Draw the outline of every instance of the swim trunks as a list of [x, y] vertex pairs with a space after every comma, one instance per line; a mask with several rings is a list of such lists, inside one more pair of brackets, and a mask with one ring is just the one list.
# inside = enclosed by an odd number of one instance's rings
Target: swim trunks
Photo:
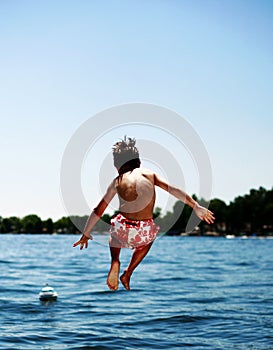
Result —
[[120, 248], [132, 248], [130, 249], [142, 248], [150, 243], [155, 240], [155, 239], [160, 227], [154, 223], [153, 219], [141, 220], [132, 220], [125, 217], [120, 213], [111, 220], [111, 225], [110, 232], [111, 236], [117, 240], [120, 244]]

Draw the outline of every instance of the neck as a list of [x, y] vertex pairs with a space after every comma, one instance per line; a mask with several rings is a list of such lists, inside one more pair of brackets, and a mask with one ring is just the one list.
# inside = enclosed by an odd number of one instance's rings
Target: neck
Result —
[[125, 165], [123, 166], [119, 169], [118, 170], [119, 175], [121, 175], [127, 172], [132, 171], [137, 168], [139, 168], [139, 166], [133, 166], [127, 165], [127, 166]]

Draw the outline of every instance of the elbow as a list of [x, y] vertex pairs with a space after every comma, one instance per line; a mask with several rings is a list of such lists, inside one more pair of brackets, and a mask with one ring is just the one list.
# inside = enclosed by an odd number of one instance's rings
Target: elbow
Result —
[[108, 204], [107, 203], [104, 199], [93, 209], [94, 214], [98, 216], [99, 217], [101, 217], [103, 214]]

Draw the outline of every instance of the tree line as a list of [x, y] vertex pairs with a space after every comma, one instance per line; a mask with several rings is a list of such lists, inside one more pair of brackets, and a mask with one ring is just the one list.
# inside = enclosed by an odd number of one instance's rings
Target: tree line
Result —
[[[215, 223], [211, 225], [201, 222], [195, 232], [201, 235], [205, 234], [209, 231], [214, 231], [221, 235], [231, 234], [240, 235], [244, 234], [249, 235], [264, 235], [273, 234], [273, 188], [270, 190], [261, 187], [258, 189], [251, 189], [249, 193], [243, 196], [238, 196], [227, 205], [223, 200], [217, 198], [213, 199], [208, 203], [203, 198], [199, 199], [194, 195], [193, 197], [202, 205], [208, 206], [214, 212], [216, 219]], [[20, 218], [14, 216], [6, 218], [0, 217], [0, 233], [46, 233], [50, 234], [55, 233], [80, 233], [83, 229], [89, 215], [83, 216], [73, 216], [63, 217], [55, 222], [50, 218], [43, 220], [37, 215], [32, 214], [24, 217]], [[174, 205], [172, 210], [162, 215], [160, 208], [155, 207], [154, 217], [161, 228], [161, 231], [171, 234], [180, 234], [185, 232], [188, 221], [192, 213], [192, 209], [178, 200]], [[93, 232], [105, 232], [109, 230], [110, 221], [112, 216], [108, 214], [104, 214], [94, 228]]]

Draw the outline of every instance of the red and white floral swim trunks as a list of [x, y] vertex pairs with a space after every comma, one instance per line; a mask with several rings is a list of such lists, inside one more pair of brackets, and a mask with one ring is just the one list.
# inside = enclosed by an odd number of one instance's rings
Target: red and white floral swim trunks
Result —
[[110, 232], [111, 236], [117, 240], [120, 244], [120, 248], [129, 248], [134, 249], [143, 247], [154, 241], [156, 237], [160, 227], [154, 223], [153, 219], [141, 220], [132, 220], [125, 217], [121, 214], [119, 214], [112, 219], [111, 220], [111, 225]]

